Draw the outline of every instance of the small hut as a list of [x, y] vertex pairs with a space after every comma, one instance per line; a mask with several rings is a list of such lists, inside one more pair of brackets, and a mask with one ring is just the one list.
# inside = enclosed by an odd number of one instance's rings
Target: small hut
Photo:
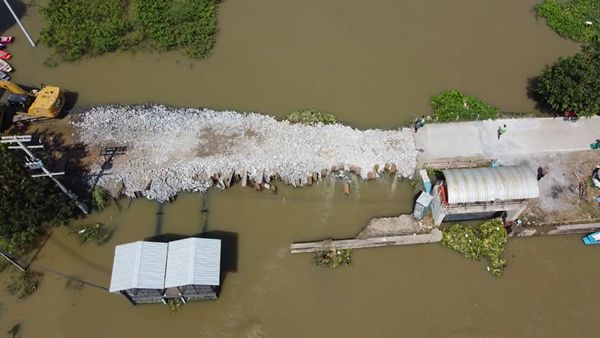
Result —
[[201, 238], [189, 238], [171, 242], [169, 244], [166, 268], [165, 285], [165, 298], [179, 298], [184, 301], [195, 300], [216, 299], [220, 278], [220, 264], [221, 240]]
[[442, 170], [442, 177], [436, 183], [432, 191], [433, 198], [432, 209], [432, 214], [435, 224], [439, 225], [444, 221], [452, 221], [489, 218], [502, 216], [507, 220], [516, 220], [526, 207], [527, 200], [539, 197], [539, 188], [535, 172], [529, 166], [509, 166]]
[[165, 276], [168, 244], [140, 241], [116, 246], [110, 285], [109, 291], [113, 293], [118, 292], [122, 294], [135, 304], [146, 303], [162, 302]]
[[170, 299], [179, 299], [185, 302], [192, 300], [216, 299], [220, 280], [221, 241], [217, 239], [195, 238], [189, 238], [166, 243], [140, 241], [116, 246], [110, 287], [109, 291], [113, 293], [119, 292], [125, 296], [134, 304], [164, 302]]

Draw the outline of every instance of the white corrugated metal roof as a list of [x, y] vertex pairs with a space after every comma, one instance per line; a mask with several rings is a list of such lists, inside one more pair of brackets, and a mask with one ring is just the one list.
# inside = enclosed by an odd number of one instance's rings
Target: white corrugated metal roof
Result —
[[480, 202], [499, 200], [508, 200], [537, 198], [539, 195], [539, 189], [536, 175], [534, 170], [524, 165], [522, 166], [510, 166], [464, 169], [452, 169], [442, 170], [447, 183], [448, 204]]
[[169, 243], [165, 284], [165, 288], [187, 285], [219, 285], [220, 273], [221, 241], [217, 239], [197, 238], [188, 238], [182, 240], [174, 241]]
[[110, 285], [109, 292], [115, 292], [127, 289], [136, 288], [159, 289], [163, 289], [166, 269], [167, 253], [168, 243], [162, 243], [138, 241], [135, 242], [116, 246]]

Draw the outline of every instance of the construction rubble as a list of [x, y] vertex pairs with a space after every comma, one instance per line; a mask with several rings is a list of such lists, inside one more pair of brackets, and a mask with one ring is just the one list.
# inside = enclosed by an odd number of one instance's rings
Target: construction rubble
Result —
[[411, 177], [415, 171], [417, 152], [411, 130], [406, 128], [394, 130], [359, 130], [338, 124], [309, 126], [280, 121], [270, 116], [252, 113], [175, 108], [158, 105], [141, 105], [137, 106], [104, 106], [90, 108], [80, 114], [74, 123], [78, 139], [86, 145], [89, 151], [99, 153], [108, 147], [126, 147], [126, 153], [110, 159], [110, 169], [106, 170], [106, 158], [99, 157], [92, 169], [91, 179], [115, 194], [121, 194], [165, 201], [182, 191], [204, 191], [214, 184], [224, 187], [237, 181], [258, 187], [267, 186], [274, 177], [290, 185], [299, 186], [310, 184], [333, 171], [354, 173], [366, 179], [375, 179], [384, 171], [404, 177]]

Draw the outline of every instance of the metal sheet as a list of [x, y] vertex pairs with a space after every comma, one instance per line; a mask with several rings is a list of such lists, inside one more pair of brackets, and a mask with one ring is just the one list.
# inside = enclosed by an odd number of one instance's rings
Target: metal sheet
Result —
[[217, 239], [197, 238], [188, 238], [182, 240], [174, 241], [169, 243], [165, 284], [165, 288], [188, 285], [219, 285], [220, 275], [221, 241]]
[[482, 202], [489, 202], [499, 200], [510, 200], [535, 198], [539, 197], [539, 189], [536, 175], [534, 171], [526, 165], [520, 166], [488, 167], [484, 168], [454, 169], [442, 170], [447, 183], [448, 204]]
[[166, 267], [168, 244], [151, 242], [138, 241], [135, 242], [116, 246], [110, 285], [109, 292], [116, 292], [133, 288], [156, 289], [163, 289]]

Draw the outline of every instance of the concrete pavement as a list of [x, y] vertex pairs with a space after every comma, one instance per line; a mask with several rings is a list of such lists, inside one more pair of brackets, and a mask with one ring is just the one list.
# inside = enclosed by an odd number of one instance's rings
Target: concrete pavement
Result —
[[[419, 160], [421, 162], [459, 158], [512, 159], [529, 155], [539, 155], [557, 152], [590, 150], [589, 145], [600, 138], [600, 117], [581, 119], [575, 123], [565, 121], [561, 118], [542, 118], [508, 119], [451, 123], [429, 124], [419, 130], [415, 136], [416, 147], [420, 149]], [[497, 134], [498, 127], [504, 123], [507, 130], [498, 141]]]

